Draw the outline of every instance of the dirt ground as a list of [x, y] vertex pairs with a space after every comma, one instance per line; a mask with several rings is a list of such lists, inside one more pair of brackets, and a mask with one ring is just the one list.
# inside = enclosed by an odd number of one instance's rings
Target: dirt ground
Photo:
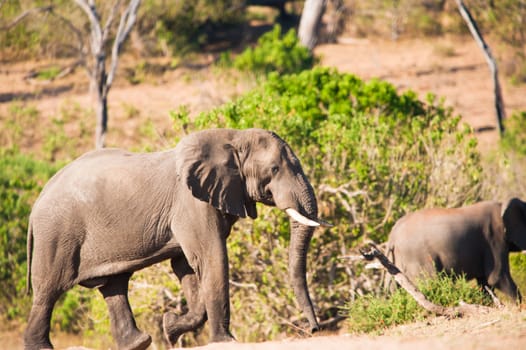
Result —
[[[464, 120], [476, 129], [485, 129], [477, 134], [482, 148], [490, 147], [498, 138], [493, 106], [492, 84], [488, 67], [480, 50], [470, 38], [444, 38], [425, 41], [413, 40], [395, 42], [342, 38], [338, 44], [320, 45], [315, 52], [322, 57], [322, 65], [336, 67], [341, 71], [353, 73], [365, 79], [376, 77], [392, 82], [400, 90], [412, 89], [423, 97], [428, 91], [445, 98], [446, 104], [462, 115]], [[398, 350], [405, 349], [481, 349], [524, 348], [526, 341], [526, 312], [512, 307], [485, 314], [459, 319], [431, 318], [426, 322], [397, 327], [376, 336], [360, 336], [344, 334], [324, 334], [306, 339], [291, 339], [283, 341], [254, 344], [212, 344], [202, 349], [345, 349], [349, 348]], [[172, 127], [168, 112], [186, 104], [193, 114], [221, 104], [250, 87], [253, 82], [240, 82], [233, 88], [224, 82], [225, 78], [213, 75], [208, 65], [213, 57], [204, 57], [196, 64], [149, 77], [142, 84], [132, 85], [122, 78], [126, 68], [133, 67], [135, 59], [128, 57], [121, 62], [120, 75], [110, 93], [110, 129], [107, 143], [126, 148], [133, 144], [131, 135], [136, 129], [137, 118], [130, 118], [130, 106], [139, 111], [139, 119], [150, 118], [160, 134]], [[49, 82], [24, 79], [32, 69], [43, 67], [51, 62], [28, 62], [0, 66], [0, 114], [8, 113], [10, 103], [16, 100], [23, 100], [38, 108], [44, 121], [59, 113], [66, 100], [89, 109], [91, 101], [87, 93], [88, 84], [84, 72], [80, 69], [65, 78]], [[512, 86], [501, 76], [507, 115], [516, 110], [526, 110], [526, 86]], [[19, 330], [0, 333], [0, 348], [23, 349]], [[69, 338], [55, 339], [57, 349], [69, 346], [76, 340]], [[112, 125], [126, 131], [119, 134], [113, 132]]]
[[292, 339], [276, 342], [241, 344], [212, 344], [194, 349], [213, 350], [268, 350], [272, 349], [295, 350], [332, 350], [351, 349], [384, 350], [413, 350], [425, 349], [430, 350], [455, 349], [468, 350], [501, 349], [510, 348], [523, 349], [526, 339], [526, 313], [510, 309], [505, 309], [481, 315], [459, 319], [448, 320], [442, 317], [432, 318], [425, 322], [401, 326], [388, 330], [385, 334], [376, 336], [361, 336], [345, 334], [333, 335], [323, 335], [305, 339]]

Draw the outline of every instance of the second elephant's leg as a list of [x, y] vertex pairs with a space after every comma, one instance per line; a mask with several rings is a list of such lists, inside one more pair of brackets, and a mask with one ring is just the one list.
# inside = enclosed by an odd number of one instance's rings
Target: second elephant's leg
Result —
[[128, 299], [128, 284], [131, 274], [122, 274], [114, 276], [108, 278], [108, 282], [103, 286], [99, 288], [105, 300], [108, 307], [111, 325], [112, 334], [120, 350], [142, 350], [147, 348], [151, 343], [151, 336], [138, 330], [133, 315]]
[[181, 335], [187, 332], [195, 330], [203, 325], [207, 319], [205, 305], [199, 287], [199, 282], [196, 274], [187, 261], [184, 255], [171, 259], [171, 265], [174, 272], [181, 282], [182, 288], [187, 302], [188, 310], [186, 314], [179, 316], [172, 312], [165, 313], [163, 317], [163, 329], [165, 337], [171, 346], [174, 346]]

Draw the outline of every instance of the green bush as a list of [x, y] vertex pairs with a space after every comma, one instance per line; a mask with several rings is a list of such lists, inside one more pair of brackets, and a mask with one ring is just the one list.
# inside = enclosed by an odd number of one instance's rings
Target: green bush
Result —
[[510, 256], [510, 268], [512, 277], [524, 298], [526, 297], [526, 254], [520, 253], [511, 253]]
[[282, 74], [296, 73], [311, 68], [316, 62], [314, 55], [305, 47], [301, 45], [294, 29], [289, 30], [286, 34], [282, 35], [281, 27], [279, 24], [274, 26], [273, 30], [264, 34], [259, 38], [256, 46], [252, 48], [248, 48], [242, 53], [232, 60], [228, 54], [222, 56], [222, 65], [231, 65], [237, 69], [244, 71], [248, 71], [267, 74], [271, 72], [276, 72]]
[[520, 155], [526, 156], [526, 130], [524, 127], [526, 124], [526, 111], [522, 111], [520, 112], [515, 112], [512, 116], [505, 119], [505, 131], [501, 140], [502, 145], [506, 150], [515, 152]]
[[27, 304], [19, 300], [24, 296], [26, 281], [26, 247], [27, 225], [31, 206], [47, 179], [57, 170], [56, 166], [42, 161], [38, 161], [15, 150], [0, 149], [0, 277], [0, 313], [10, 318], [18, 316], [26, 311]]
[[[348, 328], [352, 333], [362, 333], [379, 332], [392, 326], [408, 323], [424, 319], [428, 315], [427, 311], [417, 304], [416, 300], [403, 289], [398, 288], [389, 297], [378, 297], [372, 294], [367, 294], [346, 305], [345, 312], [349, 315]], [[417, 287], [425, 296], [428, 300], [435, 304], [448, 307], [458, 306], [460, 301], [472, 304], [491, 305], [492, 299], [478, 286], [461, 278], [452, 279], [442, 272], [438, 277], [439, 278], [419, 281]]]

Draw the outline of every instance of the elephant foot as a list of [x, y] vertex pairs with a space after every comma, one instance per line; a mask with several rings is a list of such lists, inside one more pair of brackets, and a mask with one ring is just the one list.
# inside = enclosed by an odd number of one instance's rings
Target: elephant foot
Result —
[[170, 312], [166, 312], [163, 316], [163, 323], [162, 321], [163, 328], [163, 333], [166, 340], [170, 346], [174, 346], [179, 338], [184, 332], [177, 324], [177, 317], [174, 313]]
[[52, 350], [54, 349], [52, 345], [48, 342], [39, 343], [35, 343], [27, 341], [26, 341], [24, 345], [24, 349], [27, 350], [31, 350], [35, 349], [40, 350]]
[[231, 334], [227, 333], [228, 334], [214, 335], [212, 336], [210, 340], [210, 343], [230, 342], [237, 342], [236, 340]]
[[119, 350], [143, 350], [147, 349], [150, 344], [151, 344], [152, 340], [151, 336], [145, 333], [141, 332], [138, 331], [136, 335], [132, 337], [126, 339], [126, 342], [120, 343], [118, 345]]

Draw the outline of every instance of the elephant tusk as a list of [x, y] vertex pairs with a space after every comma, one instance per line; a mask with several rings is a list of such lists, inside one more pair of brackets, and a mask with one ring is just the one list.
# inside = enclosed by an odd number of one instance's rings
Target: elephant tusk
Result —
[[285, 210], [286, 212], [291, 218], [304, 225], [309, 226], [315, 227], [320, 226], [320, 223], [319, 223], [308, 218], [302, 215], [297, 211], [291, 208], [289, 208]]

